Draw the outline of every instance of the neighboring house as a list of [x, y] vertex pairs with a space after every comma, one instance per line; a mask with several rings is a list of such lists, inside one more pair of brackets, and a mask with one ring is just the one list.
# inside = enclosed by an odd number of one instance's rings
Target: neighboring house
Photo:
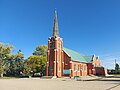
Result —
[[98, 75], [105, 75], [105, 71], [104, 67], [101, 66], [100, 62], [100, 58], [95, 56], [96, 55], [88, 56], [84, 55], [72, 50], [63, 47], [63, 42], [62, 38], [59, 37], [58, 23], [57, 18], [57, 14], [55, 10], [54, 24], [52, 38], [51, 36], [48, 40], [48, 58], [46, 70], [46, 75], [49, 76], [53, 76], [58, 77], [67, 76], [72, 77], [76, 76], [80, 76], [93, 75], [91, 74]]

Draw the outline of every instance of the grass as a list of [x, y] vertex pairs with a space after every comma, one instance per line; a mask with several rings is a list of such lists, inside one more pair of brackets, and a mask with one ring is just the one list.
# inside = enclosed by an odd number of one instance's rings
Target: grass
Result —
[[8, 77], [4, 76], [5, 77], [0, 77], [0, 79], [16, 79], [21, 77], [10, 77], [12, 76]]
[[110, 74], [108, 75], [120, 76], [120, 74]]
[[[3, 76], [5, 77], [0, 77], [0, 79], [14, 79], [25, 78], [29, 78], [29, 76]], [[34, 78], [36, 77], [31, 77]]]

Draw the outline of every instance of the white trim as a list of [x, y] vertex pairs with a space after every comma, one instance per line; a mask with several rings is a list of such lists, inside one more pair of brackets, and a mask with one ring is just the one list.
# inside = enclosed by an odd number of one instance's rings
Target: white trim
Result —
[[67, 65], [69, 64], [64, 64]]
[[54, 51], [57, 51], [57, 49], [54, 49]]
[[68, 62], [71, 63], [72, 63], [72, 61]]
[[57, 38], [54, 39], [57, 40]]
[[77, 70], [73, 71], [76, 72], [77, 72]]
[[61, 70], [57, 71], [60, 72], [61, 72]]

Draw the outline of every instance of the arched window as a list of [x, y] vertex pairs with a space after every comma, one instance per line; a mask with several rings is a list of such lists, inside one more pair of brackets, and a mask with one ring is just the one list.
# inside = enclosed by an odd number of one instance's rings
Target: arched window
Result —
[[69, 64], [69, 60], [67, 58], [65, 61], [65, 65], [68, 65]]
[[76, 71], [76, 64], [74, 64], [74, 71]]
[[86, 71], [86, 66], [84, 66], [84, 71]]
[[78, 65], [78, 71], [80, 71], [80, 65]]

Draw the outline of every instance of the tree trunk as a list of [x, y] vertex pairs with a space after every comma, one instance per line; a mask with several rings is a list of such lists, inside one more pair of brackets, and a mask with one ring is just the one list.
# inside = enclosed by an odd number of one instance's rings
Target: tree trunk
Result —
[[3, 73], [2, 74], [1, 72], [0, 77], [3, 77]]

